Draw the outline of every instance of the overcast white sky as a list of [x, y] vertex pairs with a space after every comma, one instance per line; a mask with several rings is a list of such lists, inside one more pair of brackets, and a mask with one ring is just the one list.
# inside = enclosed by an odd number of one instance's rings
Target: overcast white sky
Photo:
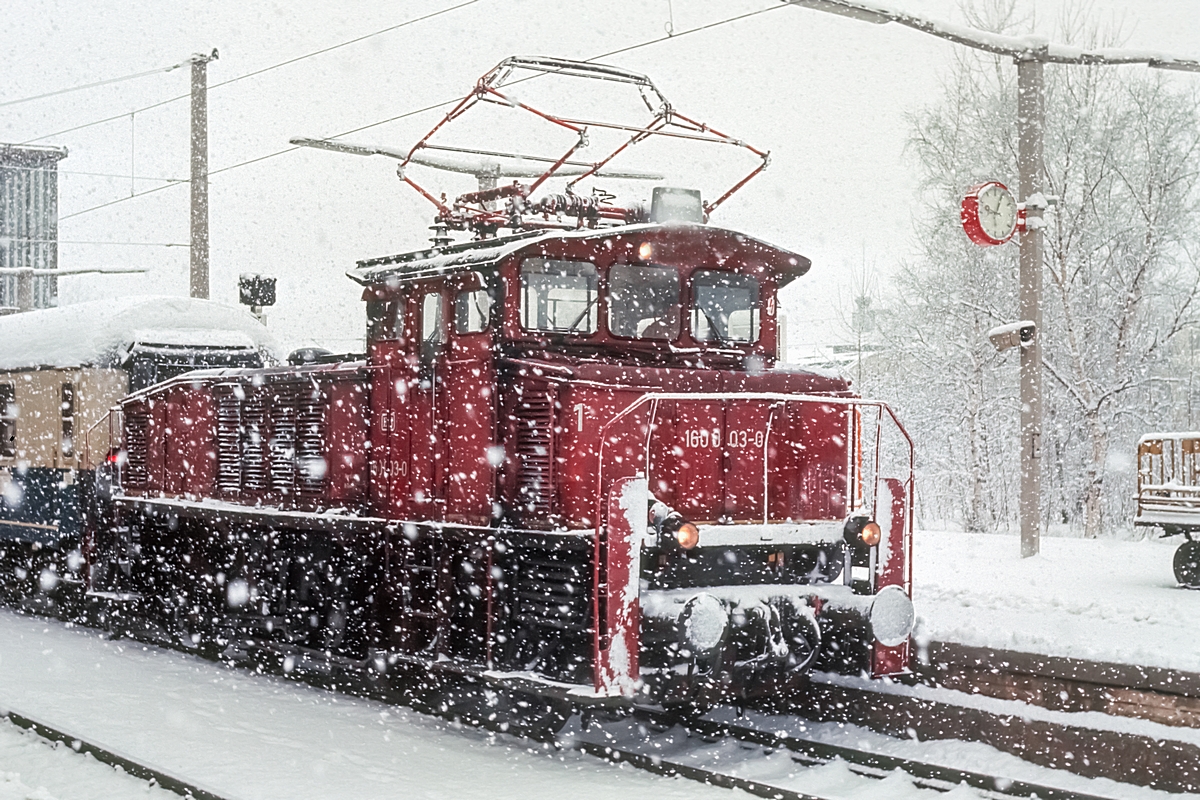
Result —
[[[480, 0], [466, 8], [210, 91], [211, 170], [284, 150], [293, 135], [328, 136], [464, 94], [476, 78], [508, 54], [537, 54], [582, 59], [691, 28], [761, 8], [770, 12], [617, 55], [605, 61], [649, 74], [679, 110], [772, 152], [772, 166], [718, 212], [713, 221], [800, 251], [815, 263], [792, 299], [793, 339], [832, 329], [849, 270], [866, 261], [883, 273], [911, 251], [915, 166], [904, 152], [908, 113], [935, 102], [955, 46], [898, 25], [875, 26], [766, 0]], [[342, 274], [358, 259], [412, 249], [425, 241], [431, 210], [396, 180], [392, 162], [300, 150], [212, 176], [211, 215], [213, 298], [235, 304], [237, 274], [256, 270], [278, 276], [280, 303], [269, 314], [269, 325], [288, 346], [311, 343], [338, 349], [357, 346], [363, 317], [358, 288]], [[0, 40], [4, 69], [0, 102], [176, 63], [196, 51], [221, 50], [209, 73], [212, 84], [418, 17], [462, 0], [383, 0], [373, 3], [120, 0], [7, 0]], [[150, 267], [148, 276], [63, 278], [61, 303], [144, 291], [187, 294], [187, 251], [184, 247], [132, 246], [89, 242], [187, 243], [187, 190], [183, 185], [62, 220], [60, 266], [135, 265]], [[147, 179], [187, 177], [188, 103], [175, 103], [101, 125], [37, 141], [69, 147], [59, 183], [63, 217], [161, 184]], [[20, 142], [187, 93], [186, 69], [44, 100], [0, 107], [0, 141]], [[1200, 58], [1200, 0], [1094, 0], [1089, 12], [1100, 20], [1121, 22], [1129, 45]], [[437, 119], [429, 113], [355, 134], [353, 141], [409, 145]], [[900, 8], [962, 23], [955, 0], [892, 0]], [[1039, 32], [1049, 33], [1064, 0], [1021, 0], [1022, 8], [1037, 15]]]

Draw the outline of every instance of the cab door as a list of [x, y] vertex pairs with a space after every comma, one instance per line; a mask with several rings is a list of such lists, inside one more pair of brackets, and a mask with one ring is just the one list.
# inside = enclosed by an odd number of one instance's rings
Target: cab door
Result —
[[445, 512], [446, 460], [444, 434], [446, 391], [446, 361], [448, 302], [447, 291], [439, 284], [433, 284], [413, 293], [409, 309], [416, 335], [410, 338], [406, 361], [408, 367], [407, 400], [409, 437], [409, 455], [408, 498], [411, 518], [417, 520], [443, 520]]
[[408, 297], [403, 295], [374, 305], [368, 304], [369, 332], [369, 360], [372, 373], [370, 405], [371, 411], [370, 455], [371, 501], [375, 515], [391, 519], [406, 519], [408, 512], [409, 436], [407, 397], [410, 382], [405, 343], [412, 335], [408, 325]]
[[487, 525], [492, 518], [497, 466], [503, 462], [503, 455], [496, 442], [496, 380], [494, 364], [492, 310], [496, 302], [494, 289], [490, 291], [479, 275], [458, 281], [452, 300], [453, 322], [449, 327], [450, 339], [446, 350], [442, 433], [445, 444], [445, 476], [446, 520], [477, 525]]

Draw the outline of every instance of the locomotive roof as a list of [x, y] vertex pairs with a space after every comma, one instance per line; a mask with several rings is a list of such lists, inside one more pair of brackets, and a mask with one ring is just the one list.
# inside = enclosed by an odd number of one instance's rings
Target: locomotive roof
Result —
[[553, 240], [570, 239], [606, 239], [616, 236], [663, 230], [686, 230], [724, 238], [736, 238], [738, 242], [764, 254], [786, 283], [805, 274], [811, 266], [811, 259], [741, 233], [709, 225], [648, 223], [577, 231], [532, 231], [505, 237], [444, 246], [360, 261], [346, 274], [361, 285], [414, 281], [494, 266], [507, 257], [527, 248], [533, 250], [540, 244]]
[[138, 296], [113, 300], [98, 300], [0, 317], [0, 339], [5, 345], [0, 351], [0, 370], [116, 365], [136, 346], [163, 346], [175, 348], [240, 349], [277, 351], [275, 341], [263, 325], [243, 309], [188, 297]]

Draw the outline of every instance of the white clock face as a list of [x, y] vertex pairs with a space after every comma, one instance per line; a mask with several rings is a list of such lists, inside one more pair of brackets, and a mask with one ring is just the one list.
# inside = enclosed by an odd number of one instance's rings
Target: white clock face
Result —
[[1010, 237], [1014, 231], [1017, 223], [1017, 205], [1011, 192], [999, 185], [991, 184], [978, 193], [978, 210], [980, 227], [990, 237], [996, 240], [1004, 240]]

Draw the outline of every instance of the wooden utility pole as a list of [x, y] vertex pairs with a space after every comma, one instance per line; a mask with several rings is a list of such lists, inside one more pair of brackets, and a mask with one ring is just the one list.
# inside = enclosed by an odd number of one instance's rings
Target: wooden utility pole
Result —
[[196, 54], [190, 60], [192, 69], [191, 80], [191, 165], [190, 186], [191, 192], [190, 215], [190, 297], [209, 299], [209, 238], [208, 173], [207, 92], [207, 63], [218, 58], [218, 53], [215, 47], [210, 55]]
[[1041, 433], [1043, 415], [1042, 356], [1043, 211], [1046, 203], [1042, 193], [1044, 125], [1044, 62], [1038, 58], [1024, 58], [1019, 55], [1016, 59], [1018, 74], [1017, 108], [1019, 196], [1026, 206], [1026, 225], [1020, 234], [1018, 312], [1019, 319], [1034, 322], [1033, 340], [1020, 346], [1019, 388], [1021, 445], [1019, 509], [1022, 558], [1037, 555], [1040, 550], [1041, 513], [1040, 508], [1042, 474]]

